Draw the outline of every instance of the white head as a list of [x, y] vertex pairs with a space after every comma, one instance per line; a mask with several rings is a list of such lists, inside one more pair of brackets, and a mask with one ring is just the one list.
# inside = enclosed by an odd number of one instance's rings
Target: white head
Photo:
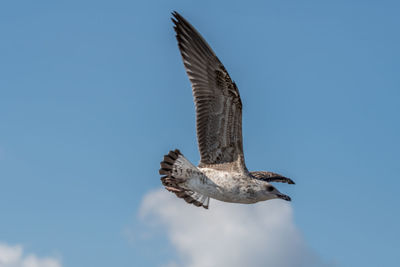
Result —
[[282, 199], [287, 201], [291, 201], [291, 198], [288, 196], [282, 193], [272, 185], [270, 183], [263, 181], [257, 181], [259, 185], [260, 190], [258, 191], [258, 195], [259, 201], [263, 201], [273, 199], [278, 199], [276, 198]]

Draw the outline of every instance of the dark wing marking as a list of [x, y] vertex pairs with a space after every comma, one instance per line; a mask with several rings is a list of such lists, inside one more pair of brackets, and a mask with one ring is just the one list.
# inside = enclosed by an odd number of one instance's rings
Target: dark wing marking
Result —
[[196, 120], [198, 143], [201, 158], [200, 162], [200, 166], [228, 163], [236, 161], [240, 158], [243, 159], [242, 132], [242, 105], [238, 89], [226, 70], [220, 61], [207, 43], [190, 23], [185, 20], [180, 14], [174, 11], [172, 20], [175, 25], [176, 37], [186, 70], [192, 85], [193, 92], [196, 109]]
[[250, 175], [254, 177], [253, 178], [264, 181], [269, 182], [278, 182], [291, 184], [295, 184], [294, 181], [289, 178], [283, 176], [272, 172], [260, 171], [253, 171], [255, 172], [250, 172]]

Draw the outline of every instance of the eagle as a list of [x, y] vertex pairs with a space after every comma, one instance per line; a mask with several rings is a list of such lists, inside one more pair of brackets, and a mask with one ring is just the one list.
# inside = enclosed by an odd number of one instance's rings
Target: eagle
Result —
[[198, 146], [200, 154], [200, 163], [196, 168], [178, 149], [172, 150], [164, 156], [159, 172], [161, 176], [161, 181], [165, 188], [190, 204], [208, 209], [211, 198], [226, 202], [248, 204], [274, 199], [280, 199], [291, 201], [290, 197], [277, 190], [270, 182], [279, 182], [294, 184], [291, 179], [276, 173], [267, 171], [255, 171], [249, 172], [245, 164], [242, 140], [242, 103], [238, 89], [225, 68], [206, 41], [192, 25], [177, 12], [172, 12], [172, 20], [178, 45], [187, 74], [191, 82], [196, 111], [196, 123]]

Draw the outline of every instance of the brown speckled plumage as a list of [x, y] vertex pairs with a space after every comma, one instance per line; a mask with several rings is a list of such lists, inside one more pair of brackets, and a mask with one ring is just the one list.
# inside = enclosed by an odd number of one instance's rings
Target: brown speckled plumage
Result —
[[272, 172], [249, 172], [245, 165], [242, 140], [242, 104], [237, 86], [232, 80], [225, 68], [208, 44], [192, 25], [177, 12], [173, 12], [173, 21], [179, 48], [187, 74], [191, 82], [196, 110], [196, 124], [198, 144], [200, 155], [200, 163], [197, 168], [192, 164], [177, 150], [169, 152], [161, 163], [161, 180], [166, 189], [172, 192], [189, 203], [207, 208], [210, 197], [223, 201], [239, 203], [251, 203], [276, 198], [291, 200], [288, 196], [282, 194], [267, 182], [285, 182], [293, 185], [293, 180]]
[[198, 143], [201, 158], [200, 162], [200, 166], [233, 162], [238, 158], [239, 154], [243, 154], [242, 137], [242, 105], [239, 92], [236, 85], [231, 79], [225, 68], [207, 43], [195, 29], [179, 13], [173, 13], [177, 41], [187, 73], [192, 84], [192, 88], [196, 107], [196, 120]]

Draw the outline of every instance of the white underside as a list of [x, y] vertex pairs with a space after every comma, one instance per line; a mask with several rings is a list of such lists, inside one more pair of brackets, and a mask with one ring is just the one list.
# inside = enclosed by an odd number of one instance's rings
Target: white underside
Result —
[[[250, 177], [250, 174], [246, 171], [241, 172], [216, 170], [212, 168], [203, 168], [195, 166], [182, 155], [180, 155], [174, 164], [172, 173], [173, 177], [183, 180], [179, 185], [181, 187], [198, 194], [195, 199], [203, 199], [203, 196], [213, 198], [221, 201], [228, 202], [249, 204], [274, 198], [273, 194], [265, 194], [265, 182], [261, 182]], [[203, 201], [208, 201], [208, 199]]]
[[197, 168], [202, 172], [194, 173], [184, 184], [185, 187], [191, 190], [218, 200], [227, 202], [242, 203], [248, 204], [260, 201], [257, 196], [257, 192], [259, 187], [257, 183], [253, 182], [245, 173], [240, 173], [221, 171], [208, 168]]

